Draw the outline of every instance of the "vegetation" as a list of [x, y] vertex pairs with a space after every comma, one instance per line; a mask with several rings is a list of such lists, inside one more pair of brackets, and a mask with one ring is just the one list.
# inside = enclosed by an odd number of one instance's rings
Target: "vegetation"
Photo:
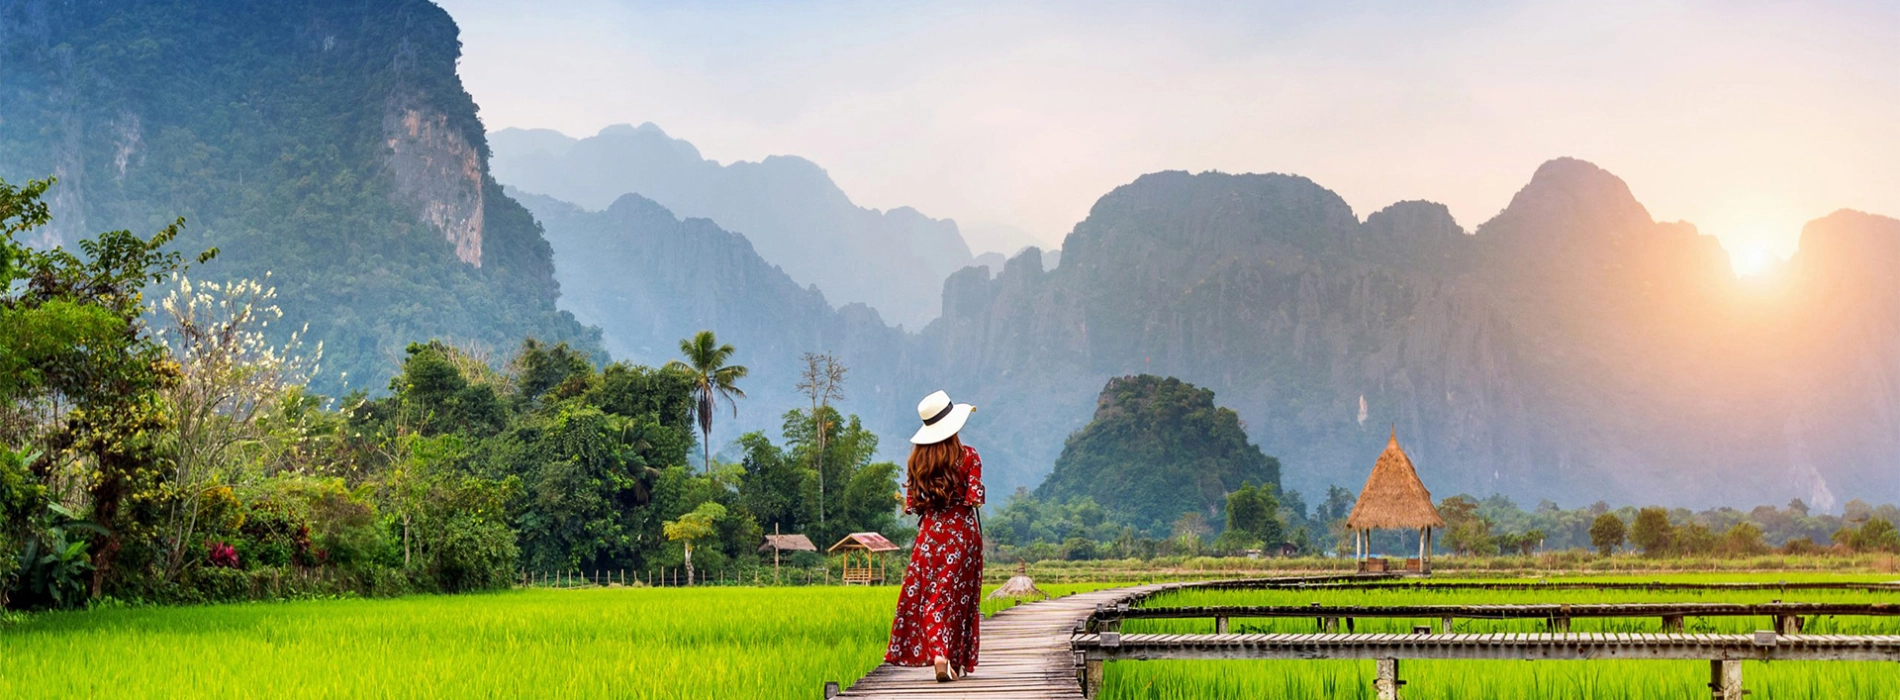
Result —
[[701, 331], [692, 338], [681, 341], [680, 348], [687, 361], [674, 360], [666, 366], [670, 369], [687, 372], [692, 378], [695, 407], [694, 416], [702, 434], [702, 447], [706, 472], [711, 472], [710, 444], [713, 416], [719, 400], [725, 400], [736, 416], [736, 399], [745, 397], [745, 392], [737, 387], [737, 381], [747, 375], [748, 369], [744, 366], [726, 364], [735, 351], [731, 345], [719, 344], [712, 331]]
[[1223, 508], [1229, 492], [1246, 483], [1279, 486], [1280, 464], [1250, 443], [1233, 410], [1215, 406], [1213, 393], [1173, 378], [1141, 375], [1111, 379], [1102, 391], [1093, 420], [1069, 438], [1047, 481], [1036, 490], [1036, 497], [1061, 503], [1084, 496], [1095, 501], [1114, 519], [1148, 535], [1160, 535], [1182, 514], [1192, 511], [1211, 517]]
[[[1651, 661], [1526, 662], [1516, 661], [1411, 661], [1400, 665], [1407, 697], [1473, 700], [1528, 697], [1648, 698], [1689, 696], [1707, 684], [1707, 662]], [[1108, 663], [1102, 698], [1371, 697], [1372, 663], [1351, 661], [1157, 662]], [[1148, 606], [1236, 605], [1344, 605], [1689, 602], [1767, 603], [1793, 594], [1776, 591], [1406, 590], [1365, 589], [1322, 590], [1187, 591], [1156, 597]], [[1750, 662], [1744, 672], [1748, 687], [1759, 695], [1778, 698], [1882, 698], [1900, 679], [1900, 671], [1887, 664], [1856, 662]], [[1900, 619], [1824, 617], [1810, 619], [1807, 630], [1815, 633], [1900, 634]], [[1570, 623], [1574, 632], [1659, 633], [1658, 618], [1602, 619], [1578, 618]], [[1290, 619], [1234, 619], [1230, 629], [1236, 633], [1310, 633], [1316, 624], [1312, 618]], [[1208, 633], [1213, 622], [1202, 620], [1131, 620], [1123, 624], [1124, 633]], [[1473, 633], [1525, 633], [1545, 631], [1543, 620], [1459, 620], [1458, 631]], [[1685, 620], [1689, 633], [1745, 633], [1762, 627], [1760, 618], [1692, 618]], [[1364, 633], [1407, 633], [1416, 625], [1437, 625], [1437, 619], [1356, 619], [1355, 630]], [[1884, 594], [1843, 591], [1802, 591], [1797, 602], [1886, 602]], [[1731, 576], [1690, 575], [1663, 577], [1669, 581], [1700, 582], [1735, 579]], [[1559, 579], [1553, 580], [1620, 580], [1606, 577]], [[1867, 577], [1827, 577], [1831, 580], [1862, 580]]]
[[[208, 282], [184, 276], [181, 254], [164, 250], [181, 229], [176, 221], [149, 239], [117, 231], [81, 242], [83, 256], [25, 246], [21, 238], [50, 221], [43, 181], [18, 189], [0, 182], [0, 224], [6, 233], [0, 289], [0, 478], [0, 584], [11, 607], [73, 607], [90, 600], [195, 601], [349, 593], [456, 592], [506, 587], [520, 570], [629, 569], [696, 563], [724, 567], [753, 563], [762, 527], [748, 505], [768, 507], [777, 523], [801, 528], [814, 471], [796, 459], [751, 473], [738, 467], [695, 474], [684, 466], [708, 399], [742, 374], [723, 364], [732, 349], [711, 343], [704, 374], [618, 363], [598, 368], [583, 350], [529, 340], [499, 368], [474, 351], [439, 342], [411, 344], [383, 398], [356, 392], [335, 403], [305, 387], [323, 347], [303, 348], [303, 331], [274, 335], [267, 326], [283, 317], [274, 288], [252, 281]], [[877, 442], [858, 422], [829, 412], [819, 417], [842, 428], [826, 447], [847, 488], [830, 500], [836, 529], [881, 529], [894, 534], [894, 466], [869, 464]], [[801, 454], [814, 444], [810, 414], [787, 414], [789, 445]], [[762, 464], [775, 447], [757, 435], [747, 449]], [[170, 295], [148, 305], [144, 289], [169, 279]]]
[[[224, 253], [198, 271], [207, 280], [272, 279], [286, 321], [264, 331], [278, 345], [307, 323], [306, 339], [325, 347], [325, 372], [314, 377], [317, 390], [336, 396], [350, 387], [374, 388], [394, 371], [407, 342], [441, 336], [496, 353], [529, 336], [565, 341], [596, 361], [604, 360], [596, 332], [557, 310], [551, 253], [535, 221], [486, 174], [484, 131], [456, 73], [457, 30], [448, 13], [427, 0], [317, 1], [292, 5], [226, 5], [195, 0], [141, 0], [129, 3], [87, 3], [0, 7], [8, 39], [0, 48], [0, 153], [0, 177], [16, 182], [57, 172], [69, 175], [54, 192], [59, 220], [24, 241], [78, 250], [78, 239], [102, 229], [158, 230], [182, 215], [191, 225], [177, 230], [175, 246], [190, 253], [217, 246]], [[391, 163], [395, 125], [412, 110], [421, 130], [403, 148], [457, 164], [453, 173], [403, 173]], [[478, 229], [479, 266], [458, 258], [457, 246], [422, 209], [464, 207]], [[472, 174], [459, 164], [477, 157]]]

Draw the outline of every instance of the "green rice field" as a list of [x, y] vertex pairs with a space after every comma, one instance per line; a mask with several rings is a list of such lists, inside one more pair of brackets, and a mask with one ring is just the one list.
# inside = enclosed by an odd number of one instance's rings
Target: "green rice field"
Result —
[[[1709, 697], [1706, 661], [1401, 661], [1406, 699], [1481, 700], [1516, 698], [1580, 698], [1606, 700]], [[1154, 661], [1109, 663], [1105, 669], [1103, 700], [1292, 697], [1371, 698], [1372, 661], [1274, 661]], [[1185, 591], [1151, 599], [1148, 606], [1257, 605], [1339, 605], [1696, 602], [1766, 603], [1778, 599], [1788, 602], [1900, 603], [1891, 593], [1839, 591], [1773, 591], [1411, 590], [1393, 589]], [[1900, 665], [1868, 662], [1751, 662], [1744, 664], [1744, 681], [1753, 698], [1868, 699], [1900, 697]], [[1900, 634], [1900, 618], [1824, 618], [1810, 619], [1807, 633]], [[1577, 618], [1570, 623], [1572, 632], [1655, 633], [1661, 627], [1659, 618]], [[1739, 633], [1772, 628], [1769, 618], [1691, 618], [1684, 621], [1690, 633]], [[1314, 619], [1233, 619], [1229, 630], [1236, 633], [1292, 633], [1316, 631]], [[1124, 633], [1211, 633], [1212, 620], [1135, 620], [1123, 623]], [[1460, 633], [1546, 632], [1540, 620], [1457, 620]], [[1356, 622], [1356, 632], [1405, 633], [1415, 625], [1438, 625], [1435, 619], [1364, 619]], [[1659, 578], [1668, 582], [1726, 582], [1765, 579], [1760, 575], [1677, 575]], [[1883, 581], [1893, 576], [1774, 575], [1770, 580]], [[1655, 581], [1658, 577], [1549, 578], [1554, 581]]]
[[[713, 587], [682, 588], [530, 589], [495, 594], [99, 610], [40, 614], [0, 628], [0, 698], [673, 698], [678, 697], [817, 698], [826, 680], [852, 681], [880, 663], [898, 590], [894, 587], [854, 588], [816, 586], [773, 588]], [[1047, 586], [1050, 593], [1061, 594], [1093, 586]], [[991, 601], [987, 613], [1005, 607]]]
[[[0, 698], [662, 698], [693, 697], [812, 698], [829, 679], [847, 683], [873, 668], [881, 658], [896, 588], [767, 587], [528, 589], [494, 594], [100, 610], [38, 614], [0, 625]], [[1406, 698], [1706, 698], [1707, 664], [1698, 662], [1568, 662], [1423, 661], [1402, 664]], [[1218, 662], [1119, 662], [1108, 664], [1103, 698], [1370, 697], [1371, 661], [1222, 661]], [[1698, 601], [1899, 602], [1879, 593], [1739, 591], [1308, 591], [1188, 591], [1153, 599], [1152, 605], [1208, 605]], [[1900, 663], [1748, 663], [1744, 674], [1753, 698], [1900, 698]], [[1889, 621], [1820, 619], [1809, 630], [1900, 634]], [[1130, 620], [1124, 631], [1211, 631], [1211, 621]], [[1649, 631], [1656, 620], [1604, 621], [1577, 619], [1573, 631]], [[1304, 620], [1234, 620], [1235, 631], [1304, 631]], [[1463, 625], [1536, 632], [1539, 622], [1471, 622]], [[1763, 628], [1767, 621], [1706, 622], [1714, 632]], [[1043, 585], [1057, 595], [1103, 587], [1099, 584]], [[1667, 576], [1670, 581], [1738, 580], [1746, 576]], [[1880, 577], [1811, 575], [1802, 580], [1891, 580]], [[1389, 624], [1399, 632], [1414, 622], [1400, 619]], [[1386, 623], [1368, 621], [1358, 629], [1369, 632]]]

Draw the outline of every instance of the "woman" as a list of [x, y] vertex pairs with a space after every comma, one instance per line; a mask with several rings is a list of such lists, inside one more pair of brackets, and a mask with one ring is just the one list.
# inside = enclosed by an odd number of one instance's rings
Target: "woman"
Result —
[[938, 682], [950, 681], [972, 671], [977, 665], [979, 608], [982, 566], [982, 542], [977, 510], [985, 501], [980, 459], [974, 449], [962, 444], [956, 435], [975, 407], [951, 402], [945, 391], [936, 391], [918, 404], [923, 427], [910, 439], [914, 446], [908, 462], [908, 485], [903, 496], [905, 511], [920, 516], [919, 529], [903, 582], [885, 661], [900, 666], [933, 666]]

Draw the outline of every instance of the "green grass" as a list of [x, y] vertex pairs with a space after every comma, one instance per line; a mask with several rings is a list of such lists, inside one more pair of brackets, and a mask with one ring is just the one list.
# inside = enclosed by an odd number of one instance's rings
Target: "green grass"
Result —
[[[852, 682], [881, 662], [898, 589], [813, 586], [776, 588], [715, 587], [524, 590], [496, 594], [100, 610], [41, 614], [0, 628], [0, 698], [376, 698], [669, 698], [678, 697], [809, 698], [818, 696], [825, 681]], [[1100, 585], [1056, 585], [1043, 588], [1059, 595]], [[986, 614], [1008, 607], [1010, 601], [985, 601]]]
[[[1479, 700], [1544, 697], [1607, 699], [1708, 698], [1708, 663], [1699, 661], [1401, 661], [1407, 699]], [[1372, 661], [1156, 661], [1109, 663], [1106, 668], [1103, 700], [1289, 697], [1371, 698]], [[1837, 591], [1500, 591], [1484, 590], [1420, 591], [1376, 588], [1331, 590], [1184, 591], [1151, 599], [1149, 606], [1228, 605], [1341, 605], [1672, 602], [1896, 602], [1893, 594]], [[1900, 686], [1900, 665], [1868, 662], [1749, 662], [1744, 667], [1744, 682], [1756, 698], [1834, 699], [1894, 698]], [[1810, 621], [1807, 631], [1815, 633], [1900, 634], [1900, 622], [1890, 618], [1821, 618]], [[1127, 620], [1124, 633], [1212, 633], [1212, 620]], [[1733, 633], [1772, 628], [1765, 618], [1688, 618], [1688, 632]], [[1575, 619], [1573, 632], [1658, 632], [1658, 619]], [[1710, 582], [1764, 580], [1762, 575], [1704, 574], [1691, 575], [1549, 578], [1559, 580]], [[1287, 633], [1316, 631], [1313, 619], [1233, 619], [1231, 631]], [[1543, 622], [1458, 620], [1459, 632], [1544, 632]], [[1355, 625], [1359, 632], [1404, 633], [1416, 624], [1437, 625], [1436, 619], [1364, 620]], [[1891, 580], [1892, 576], [1777, 574], [1767, 580]]]
[[[831, 679], [847, 683], [876, 666], [882, 655], [897, 589], [814, 587], [525, 590], [483, 595], [101, 610], [40, 614], [0, 627], [0, 698], [658, 698], [689, 697], [811, 698]], [[1707, 665], [1701, 662], [1535, 662], [1439, 661], [1403, 663], [1408, 698], [1706, 698]], [[1369, 697], [1370, 661], [1225, 661], [1221, 662], [1116, 662], [1108, 665], [1104, 698]], [[1881, 594], [1742, 592], [1438, 592], [1297, 590], [1293, 591], [1189, 592], [1157, 598], [1153, 604], [1234, 604], [1686, 601], [1879, 600]], [[1900, 686], [1900, 664], [1784, 663], [1747, 665], [1745, 677], [1756, 698], [1891, 698]], [[1129, 621], [1127, 631], [1152, 630], [1211, 631], [1204, 621]], [[1113, 584], [1043, 584], [1049, 593], [1061, 595]], [[1671, 576], [1667, 580], [1735, 580], [1733, 576]], [[1276, 622], [1235, 620], [1238, 630]], [[1591, 630], [1596, 621], [1577, 620], [1572, 629]], [[1763, 620], [1738, 622], [1745, 630], [1766, 626]], [[1008, 603], [985, 602], [986, 614]]]

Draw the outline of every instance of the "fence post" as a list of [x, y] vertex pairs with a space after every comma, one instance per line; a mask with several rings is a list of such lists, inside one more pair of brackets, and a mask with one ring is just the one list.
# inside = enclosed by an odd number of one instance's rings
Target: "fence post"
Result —
[[1744, 694], [1742, 679], [1742, 663], [1738, 660], [1711, 660], [1711, 680], [1709, 684], [1715, 700], [1743, 700]]
[[1398, 660], [1394, 658], [1376, 659], [1376, 673], [1374, 687], [1378, 700], [1399, 700], [1399, 690], [1405, 682], [1399, 679], [1398, 670]]

